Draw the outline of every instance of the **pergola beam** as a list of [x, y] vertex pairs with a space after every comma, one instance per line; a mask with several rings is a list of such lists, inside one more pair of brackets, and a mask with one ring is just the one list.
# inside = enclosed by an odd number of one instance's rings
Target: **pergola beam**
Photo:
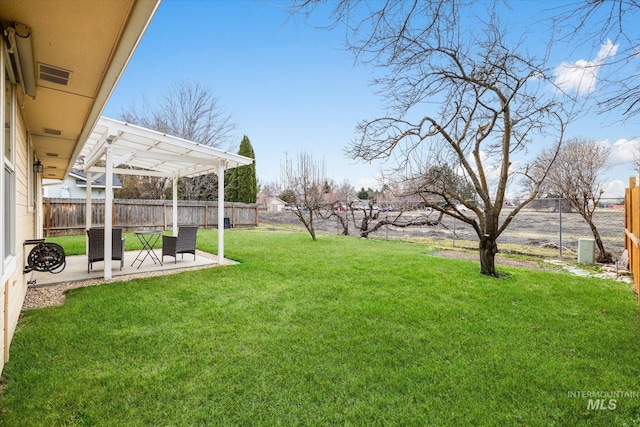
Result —
[[93, 151], [91, 152], [89, 157], [84, 160], [84, 166], [85, 171], [90, 168], [94, 165], [103, 157], [105, 148], [107, 143], [107, 135], [102, 135]]
[[[156, 171], [117, 168], [113, 168], [113, 173], [122, 175], [145, 176], [163, 177], [170, 178], [175, 175], [169, 173]], [[88, 170], [95, 173], [106, 173], [106, 167], [93, 167]]]
[[109, 133], [121, 137], [126, 140], [126, 134], [132, 134], [150, 141], [155, 142], [152, 145], [166, 144], [186, 150], [190, 153], [206, 155], [206, 157], [197, 156], [197, 159], [202, 160], [210, 156], [221, 158], [225, 158], [230, 164], [227, 168], [231, 168], [248, 164], [247, 158], [241, 155], [224, 151], [219, 149], [176, 137], [149, 129], [111, 119], [102, 116], [97, 124], [109, 127]]

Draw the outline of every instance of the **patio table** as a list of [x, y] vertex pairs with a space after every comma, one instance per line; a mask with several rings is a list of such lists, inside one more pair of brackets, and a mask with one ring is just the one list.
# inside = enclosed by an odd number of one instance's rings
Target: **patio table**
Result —
[[140, 262], [137, 268], [138, 270], [142, 264], [147, 257], [150, 257], [156, 264], [156, 260], [161, 266], [162, 264], [160, 258], [155, 254], [154, 250], [154, 246], [158, 241], [162, 233], [159, 231], [136, 231], [135, 234], [141, 243], [142, 247], [136, 258], [131, 265], [132, 267], [136, 262]]

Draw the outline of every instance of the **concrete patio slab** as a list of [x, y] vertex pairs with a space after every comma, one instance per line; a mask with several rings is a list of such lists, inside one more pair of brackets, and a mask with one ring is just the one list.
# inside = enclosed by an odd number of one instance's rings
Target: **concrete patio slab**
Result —
[[[185, 270], [234, 264], [235, 262], [225, 259], [219, 264], [218, 256], [197, 250], [195, 260], [192, 254], [178, 255], [176, 260], [172, 257], [166, 257], [162, 265], [147, 257], [141, 265], [139, 261], [133, 263], [140, 251], [126, 251], [125, 255], [124, 264], [120, 271], [120, 261], [112, 261], [112, 279], [107, 281], [122, 280], [148, 274], [174, 273], [180, 270]], [[66, 256], [66, 268], [61, 272], [56, 274], [34, 271], [26, 274], [31, 274], [32, 286], [41, 286], [103, 278], [104, 262], [94, 262], [91, 271], [87, 273], [88, 264], [86, 255]], [[155, 254], [161, 257], [161, 250], [156, 249]]]

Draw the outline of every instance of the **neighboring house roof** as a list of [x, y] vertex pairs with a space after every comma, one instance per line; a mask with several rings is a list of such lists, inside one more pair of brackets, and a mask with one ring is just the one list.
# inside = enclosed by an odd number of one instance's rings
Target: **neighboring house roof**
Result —
[[345, 200], [340, 197], [339, 195], [334, 192], [329, 192], [331, 193], [325, 193], [323, 196], [323, 202], [326, 203], [331, 203], [340, 202], [344, 204], [347, 203], [352, 203], [357, 204], [363, 201], [355, 197], [350, 198], [349, 200]]
[[286, 202], [274, 196], [260, 195], [259, 194], [257, 201], [258, 204], [267, 204], [267, 205], [271, 204], [275, 204], [286, 205]]
[[[87, 186], [87, 182], [86, 173], [81, 171], [73, 170], [69, 174], [69, 176], [75, 179], [77, 187], [83, 188]], [[97, 178], [93, 179], [91, 184], [92, 188], [100, 188], [104, 189], [106, 181], [105, 176], [101, 174]], [[121, 182], [119, 178], [116, 174], [113, 174], [113, 188], [122, 188]]]

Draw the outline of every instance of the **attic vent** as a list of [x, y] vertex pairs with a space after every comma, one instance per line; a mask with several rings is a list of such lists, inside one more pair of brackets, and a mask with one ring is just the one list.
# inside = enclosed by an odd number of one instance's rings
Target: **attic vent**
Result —
[[46, 156], [49, 157], [58, 157], [58, 153], [46, 153]]
[[48, 128], [44, 128], [44, 133], [46, 134], [60, 136], [62, 135], [62, 131], [60, 130]]
[[40, 63], [38, 63], [38, 69], [39, 79], [47, 81], [66, 86], [69, 84], [69, 80], [71, 75], [71, 71], [66, 70], [48, 65]]

